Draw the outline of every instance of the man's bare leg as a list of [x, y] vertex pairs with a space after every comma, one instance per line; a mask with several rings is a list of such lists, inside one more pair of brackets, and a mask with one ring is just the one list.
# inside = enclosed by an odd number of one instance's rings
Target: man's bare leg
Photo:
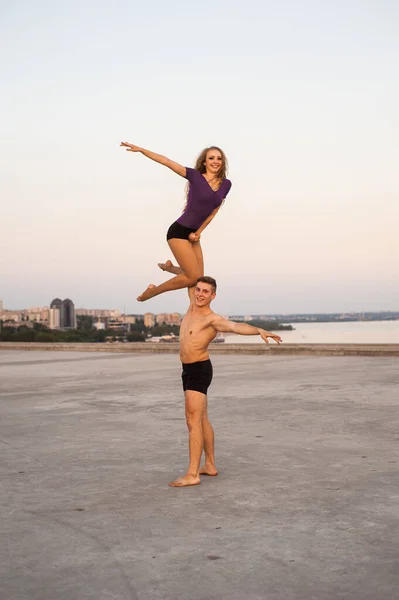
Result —
[[206, 402], [206, 406], [203, 418], [204, 445], [205, 461], [204, 465], [200, 469], [199, 473], [212, 476], [216, 476], [218, 474], [215, 463], [214, 448], [214, 433], [213, 428], [211, 424], [208, 419], [207, 408], [207, 399]]
[[189, 432], [189, 455], [190, 461], [187, 473], [182, 477], [170, 483], [169, 486], [174, 487], [185, 487], [200, 484], [200, 478], [199, 473], [201, 457], [204, 447], [203, 415], [204, 416], [206, 396], [199, 392], [191, 390], [186, 390], [185, 395], [186, 419]]

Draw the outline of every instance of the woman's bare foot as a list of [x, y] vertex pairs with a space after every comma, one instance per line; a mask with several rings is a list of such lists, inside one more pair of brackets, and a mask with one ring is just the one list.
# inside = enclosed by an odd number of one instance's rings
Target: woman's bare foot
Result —
[[147, 288], [142, 294], [137, 297], [137, 301], [141, 301], [139, 302], [145, 301], [151, 298], [154, 294], [150, 292], [156, 287], [154, 284], [149, 284]]
[[168, 260], [164, 263], [158, 263], [159, 268], [163, 271], [164, 271], [177, 275], [183, 273], [183, 271], [180, 267], [176, 266], [174, 266], [172, 262]]
[[200, 476], [196, 477], [191, 475], [186, 475], [174, 481], [169, 483], [168, 485], [172, 487], [184, 487], [188, 486], [199, 485], [200, 483]]
[[212, 466], [207, 466], [206, 464], [199, 470], [200, 475], [202, 474], [212, 476], [217, 476], [218, 474], [216, 467]]

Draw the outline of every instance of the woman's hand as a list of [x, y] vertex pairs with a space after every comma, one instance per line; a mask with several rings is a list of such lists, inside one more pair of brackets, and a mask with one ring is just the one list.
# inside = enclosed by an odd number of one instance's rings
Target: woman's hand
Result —
[[131, 144], [127, 142], [121, 142], [119, 146], [126, 147], [126, 151], [135, 152], [141, 152], [142, 148], [135, 145]]
[[195, 232], [189, 234], [189, 240], [193, 243], [199, 242], [200, 240], [201, 235], [199, 233]]
[[127, 142], [121, 142], [119, 146], [125, 147], [126, 151], [140, 153], [144, 156], [160, 164], [169, 168], [176, 173], [182, 177], [186, 178], [186, 168], [162, 155], [153, 152], [146, 149]]

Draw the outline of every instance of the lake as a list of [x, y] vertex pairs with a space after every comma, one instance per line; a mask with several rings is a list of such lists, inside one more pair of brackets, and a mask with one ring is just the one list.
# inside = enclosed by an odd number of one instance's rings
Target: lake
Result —
[[[387, 343], [399, 343], [399, 320], [391, 321], [377, 321], [341, 322], [319, 323], [292, 323], [294, 331], [277, 331], [285, 343]], [[240, 336], [233, 334], [224, 334], [225, 339], [225, 343], [258, 343], [261, 341], [259, 336]]]

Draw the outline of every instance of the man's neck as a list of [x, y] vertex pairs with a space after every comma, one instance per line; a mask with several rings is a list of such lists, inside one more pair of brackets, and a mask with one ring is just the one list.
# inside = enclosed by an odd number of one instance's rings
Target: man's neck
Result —
[[212, 314], [213, 312], [209, 305], [200, 307], [193, 303], [190, 307], [188, 312], [199, 316], [206, 316]]

